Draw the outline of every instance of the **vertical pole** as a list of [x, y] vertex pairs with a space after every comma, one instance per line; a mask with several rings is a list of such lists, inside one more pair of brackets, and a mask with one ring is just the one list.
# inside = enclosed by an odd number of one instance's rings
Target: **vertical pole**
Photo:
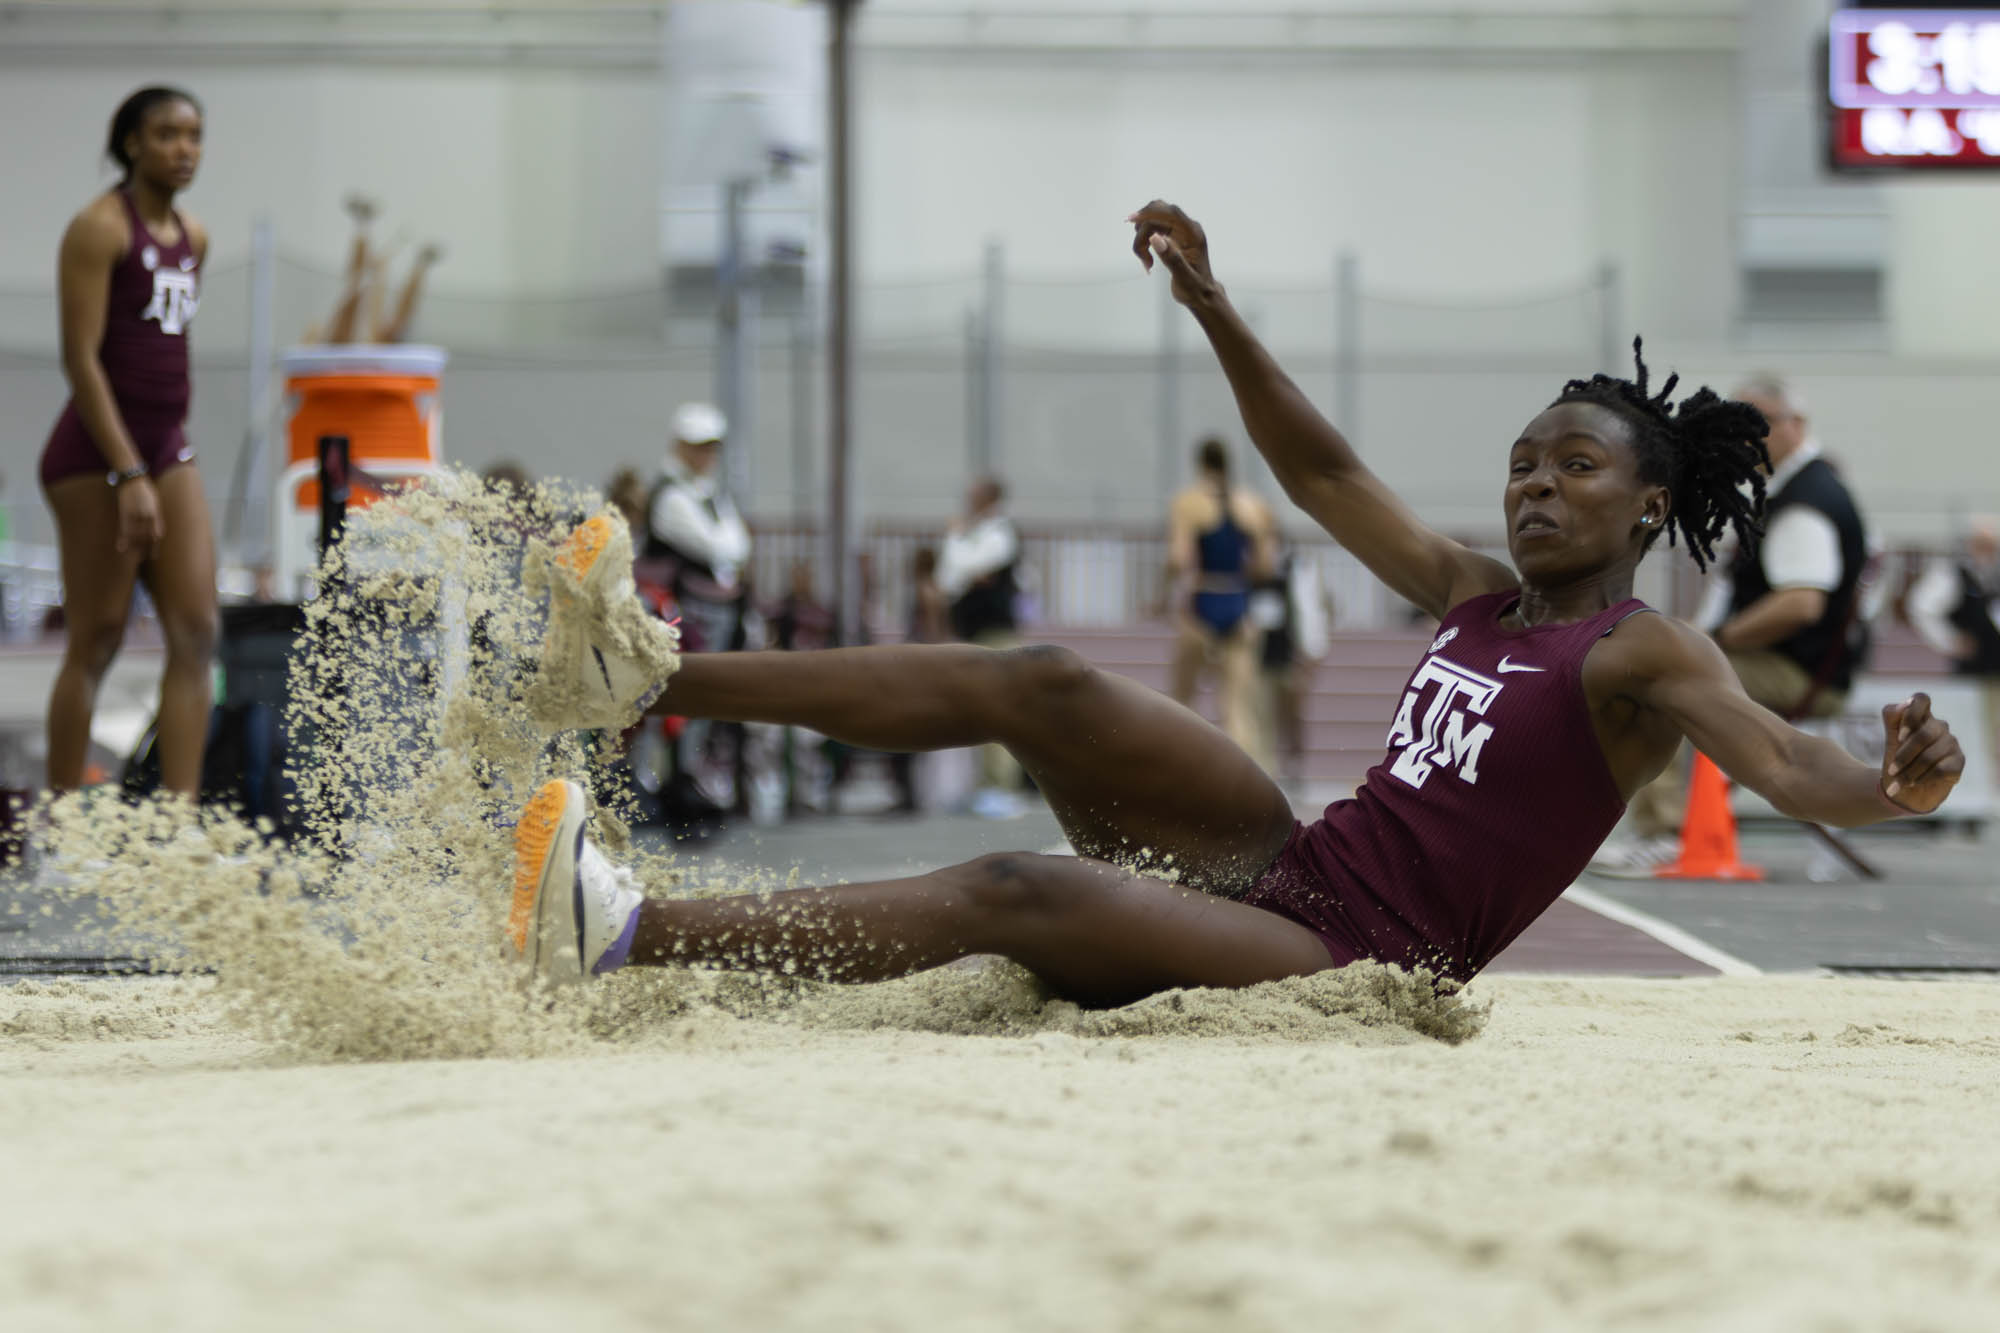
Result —
[[809, 285], [805, 300], [792, 321], [790, 357], [793, 480], [792, 485], [793, 511], [802, 528], [811, 517], [813, 460], [811, 328], [810, 289]]
[[980, 415], [979, 452], [974, 461], [974, 473], [979, 476], [994, 475], [1000, 470], [1004, 453], [1002, 403], [1004, 393], [1002, 361], [1004, 314], [1004, 250], [999, 241], [989, 239], [985, 247], [982, 271], [982, 326], [980, 332]]
[[1184, 445], [1181, 339], [1186, 314], [1172, 296], [1170, 283], [1163, 280], [1157, 283], [1161, 302], [1160, 338], [1156, 361], [1157, 407], [1157, 481], [1160, 513], [1165, 511], [1178, 487], [1178, 468]]
[[1360, 288], [1358, 257], [1351, 250], [1341, 250], [1336, 258], [1334, 295], [1335, 323], [1334, 424], [1353, 440], [1360, 429], [1360, 404], [1359, 369], [1361, 334]]
[[327, 434], [317, 439], [318, 480], [320, 489], [318, 550], [322, 564], [328, 551], [341, 541], [351, 489], [350, 441], [348, 436]]
[[248, 359], [248, 416], [245, 439], [248, 462], [241, 499], [243, 506], [237, 557], [254, 566], [275, 560], [272, 502], [273, 470], [268, 436], [274, 405], [272, 400], [274, 253], [274, 234], [269, 215], [260, 215], [252, 222]]
[[728, 182], [724, 187], [720, 259], [717, 268], [718, 329], [717, 404], [727, 420], [729, 439], [723, 455], [727, 488], [741, 508], [753, 508], [751, 455], [754, 435], [749, 418], [750, 330], [748, 276], [745, 260], [744, 209], [753, 183], [741, 179]]
[[858, 546], [852, 493], [854, 472], [851, 448], [852, 372], [852, 242], [850, 112], [850, 19], [857, 0], [829, 0], [831, 25], [829, 46], [829, 204], [828, 217], [830, 264], [828, 324], [828, 559], [835, 587], [834, 607], [843, 642], [857, 643], [861, 613], [855, 556]]
[[966, 470], [968, 478], [979, 476], [989, 468], [990, 452], [985, 407], [987, 386], [984, 379], [986, 372], [981, 312], [968, 307], [964, 316], [965, 380], [965, 422]]
[[1617, 375], [1624, 364], [1625, 351], [1622, 271], [1616, 260], [1607, 258], [1599, 264], [1598, 281], [1600, 292], [1599, 320], [1600, 369], [1607, 374]]

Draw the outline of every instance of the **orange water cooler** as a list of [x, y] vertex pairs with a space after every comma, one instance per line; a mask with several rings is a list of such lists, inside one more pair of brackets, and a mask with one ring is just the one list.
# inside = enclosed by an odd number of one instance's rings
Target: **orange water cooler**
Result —
[[[440, 380], [448, 356], [443, 348], [424, 345], [298, 347], [283, 354], [280, 365], [285, 384], [285, 464], [278, 477], [276, 503], [276, 585], [282, 598], [300, 598], [317, 560], [319, 520], [318, 440], [327, 435], [346, 436], [351, 463], [377, 478], [392, 480], [427, 475], [443, 469]], [[355, 487], [352, 504], [365, 505], [376, 497], [364, 487]]]

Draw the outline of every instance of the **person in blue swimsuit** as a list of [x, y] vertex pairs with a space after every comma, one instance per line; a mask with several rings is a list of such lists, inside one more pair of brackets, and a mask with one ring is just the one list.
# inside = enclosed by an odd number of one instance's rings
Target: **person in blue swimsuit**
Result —
[[1272, 741], [1258, 721], [1255, 697], [1259, 635], [1248, 616], [1252, 582], [1267, 575], [1274, 564], [1276, 537], [1273, 515], [1255, 494], [1230, 487], [1228, 449], [1221, 439], [1209, 436], [1196, 447], [1196, 480], [1175, 498], [1169, 512], [1168, 562], [1177, 632], [1168, 692], [1180, 703], [1191, 706], [1203, 673], [1215, 673], [1218, 721], [1226, 733], [1268, 772], [1275, 758]]

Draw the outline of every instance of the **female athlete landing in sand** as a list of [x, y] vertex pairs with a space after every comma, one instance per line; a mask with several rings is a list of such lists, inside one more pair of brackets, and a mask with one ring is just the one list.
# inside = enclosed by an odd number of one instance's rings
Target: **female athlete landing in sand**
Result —
[[[1573, 381], [1510, 445], [1503, 502], [1512, 569], [1428, 530], [1377, 478], [1272, 361], [1211, 275], [1203, 231], [1177, 208], [1156, 201], [1133, 216], [1139, 258], [1162, 260], [1226, 370], [1248, 430], [1290, 498], [1397, 592], [1442, 621], [1392, 720], [1387, 754], [1355, 795], [1301, 826], [1278, 787], [1220, 732], [1165, 697], [1049, 646], [1000, 651], [953, 645], [694, 655], [683, 661], [661, 709], [707, 719], [798, 724], [866, 749], [919, 750], [1002, 742], [1034, 777], [1080, 857], [1001, 853], [908, 879], [693, 901], [647, 899], [584, 838], [585, 796], [573, 783], [550, 782], [529, 802], [518, 829], [512, 945], [540, 976], [565, 981], [633, 962], [769, 970], [854, 982], [898, 977], [976, 953], [1005, 954], [1082, 1004], [1118, 1005], [1170, 987], [1239, 987], [1371, 958], [1468, 980], [1563, 892], [1619, 818], [1626, 798], [1664, 768], [1685, 737], [1785, 814], [1845, 828], [1937, 808], [1959, 776], [1963, 752], [1923, 695], [1884, 710], [1886, 757], [1878, 772], [1752, 703], [1711, 641], [1630, 596], [1636, 566], [1660, 532], [1676, 531], [1699, 562], [1726, 528], [1754, 532], [1766, 422], [1754, 409], [1703, 390], [1671, 406], [1673, 380], [1649, 397], [1643, 361], [1634, 380]], [[621, 726], [657, 690], [602, 640], [545, 657], [550, 686], [575, 700], [560, 724]], [[556, 623], [577, 626], [623, 590], [612, 518], [580, 528], [558, 559], [575, 577], [556, 592]]]

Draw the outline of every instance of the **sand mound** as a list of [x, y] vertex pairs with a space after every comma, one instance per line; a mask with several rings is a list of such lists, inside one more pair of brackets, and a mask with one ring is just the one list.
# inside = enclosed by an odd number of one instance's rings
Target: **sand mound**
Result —
[[1767, 977], [1699, 982], [1480, 980], [1496, 1004], [1481, 1040], [1456, 1044], [1321, 1017], [1321, 1036], [1207, 1040], [1183, 1030], [1099, 1039], [1000, 968], [947, 982], [1017, 1019], [1011, 1034], [967, 1039], [951, 1016], [921, 1017], [921, 987], [898, 985], [909, 1020], [872, 1028], [838, 1006], [869, 992], [662, 971], [644, 979], [666, 1004], [641, 1024], [590, 1042], [588, 1057], [301, 1064], [189, 1007], [220, 980], [69, 981], [0, 987], [0, 1170], [17, 1205], [0, 1211], [0, 1304], [7, 1326], [56, 1333], [133, 1325], [155, 1330], [603, 1328], [1200, 1330], [1250, 1332], [1320, 1326], [1474, 1325], [1510, 1333], [1695, 1333], [1713, 1328], [1908, 1333], [1991, 1327], [2000, 1308], [2000, 1158], [1982, 1132], [2000, 1095], [2000, 987]]
[[853, 987], [779, 976], [631, 969], [606, 980], [590, 1023], [593, 1032], [608, 1042], [646, 1044], [666, 1032], [676, 1044], [721, 1039], [720, 1023], [748, 1021], [823, 1031], [895, 1030], [958, 1036], [1013, 1037], [1049, 1034], [1082, 1038], [1227, 1038], [1238, 1042], [1388, 1044], [1437, 1040], [1454, 1044], [1479, 1034], [1489, 1017], [1489, 1006], [1435, 990], [1430, 977], [1370, 964], [1236, 990], [1176, 990], [1119, 1009], [1091, 1011], [1052, 996], [1030, 972], [1005, 960], [980, 958], [892, 982]]

